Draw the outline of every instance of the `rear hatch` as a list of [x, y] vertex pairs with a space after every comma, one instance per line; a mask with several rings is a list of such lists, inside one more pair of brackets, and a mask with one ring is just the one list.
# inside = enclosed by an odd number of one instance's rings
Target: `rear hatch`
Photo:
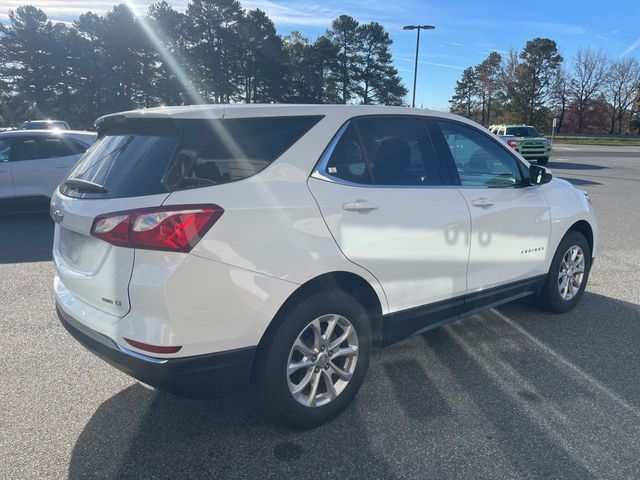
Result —
[[[322, 116], [300, 116], [221, 119], [221, 111], [217, 115], [213, 112], [205, 119], [178, 119], [137, 116], [132, 118], [120, 115], [108, 116], [99, 125], [99, 138], [72, 170], [52, 198], [51, 214], [56, 222], [54, 254], [58, 277], [69, 294], [100, 311], [119, 317], [126, 315], [130, 309], [129, 284], [135, 264], [136, 248], [186, 253], [222, 214], [222, 209], [215, 205], [197, 205], [192, 208], [205, 208], [204, 212], [189, 212], [190, 205], [174, 206], [162, 206], [172, 192], [212, 186], [242, 180], [260, 172], [296, 142], [320, 120]], [[186, 240], [180, 245], [173, 243], [174, 238], [157, 238], [176, 226], [184, 229]], [[104, 217], [110, 231], [104, 234], [103, 229], [97, 227]], [[121, 227], [128, 240], [123, 240], [113, 233]]]
[[110, 244], [92, 235], [91, 230], [95, 217], [106, 213], [160, 206], [170, 193], [161, 181], [179, 141], [179, 134], [175, 125], [170, 120], [144, 119], [129, 120], [116, 116], [111, 124], [104, 126], [101, 136], [71, 171], [52, 199], [51, 214], [56, 222], [56, 227], [53, 252], [59, 278], [67, 289], [76, 297], [87, 304], [106, 313], [120, 317], [124, 316], [130, 309], [128, 286], [134, 264], [135, 250]]

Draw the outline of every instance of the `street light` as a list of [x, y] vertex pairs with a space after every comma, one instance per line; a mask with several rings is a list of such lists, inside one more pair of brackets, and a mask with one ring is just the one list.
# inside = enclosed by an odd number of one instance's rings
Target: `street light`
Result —
[[417, 77], [418, 58], [419, 46], [420, 34], [420, 30], [434, 30], [436, 26], [428, 25], [408, 25], [403, 27], [403, 30], [417, 30], [416, 53], [415, 60], [414, 73], [413, 90], [412, 107], [415, 107], [416, 83]]

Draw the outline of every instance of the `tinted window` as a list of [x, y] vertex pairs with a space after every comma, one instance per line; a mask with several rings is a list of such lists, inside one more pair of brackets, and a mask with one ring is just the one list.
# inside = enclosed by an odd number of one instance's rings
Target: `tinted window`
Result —
[[222, 184], [247, 178], [261, 171], [289, 148], [320, 120], [321, 116], [305, 116], [301, 117], [273, 117], [217, 120], [121, 119], [112, 125], [101, 127], [101, 136], [74, 168], [68, 177], [91, 181], [106, 188], [106, 194], [78, 190], [62, 185], [62, 194], [92, 198], [105, 198], [142, 196], [200, 187]]
[[39, 159], [40, 157], [39, 147], [37, 138], [33, 137], [25, 137], [21, 136], [13, 139], [11, 153], [11, 161], [22, 161]]
[[39, 150], [40, 158], [49, 158], [70, 156], [80, 154], [85, 152], [87, 148], [77, 141], [63, 137], [51, 137], [49, 138], [39, 138]]
[[7, 139], [0, 139], [0, 162], [8, 162], [9, 160], [10, 153], [11, 141]]
[[13, 144], [11, 158], [12, 161], [22, 161], [62, 157], [80, 154], [86, 151], [87, 147], [76, 141], [62, 137], [42, 137], [44, 136], [32, 137], [21, 136], [13, 139]]
[[472, 186], [505, 187], [513, 186], [522, 182], [522, 175], [517, 160], [502, 147], [488, 136], [470, 127], [458, 123], [443, 121], [437, 121], [455, 163], [462, 185]]
[[370, 184], [371, 180], [363, 152], [358, 138], [356, 129], [354, 125], [350, 124], [344, 132], [335, 147], [327, 164], [326, 172], [333, 176], [350, 182], [366, 184]]
[[428, 137], [422, 120], [416, 118], [402, 117], [374, 117], [359, 119], [355, 122], [359, 130], [367, 159], [370, 163], [374, 183], [378, 185], [437, 185], [441, 183], [431, 143]]
[[251, 177], [265, 168], [295, 143], [320, 120], [321, 116], [288, 117], [275, 117], [235, 119], [205, 121], [197, 120], [186, 120], [178, 122], [182, 137], [174, 160], [162, 178], [162, 182], [169, 191], [231, 182]]

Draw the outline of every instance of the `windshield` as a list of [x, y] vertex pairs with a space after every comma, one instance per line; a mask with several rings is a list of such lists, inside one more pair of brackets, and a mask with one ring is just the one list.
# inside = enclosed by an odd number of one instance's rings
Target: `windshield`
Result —
[[519, 137], [541, 137], [541, 135], [534, 127], [524, 126], [519, 127], [507, 127], [506, 131], [506, 135], [513, 135]]
[[33, 121], [29, 122], [25, 122], [20, 128], [30, 130], [41, 129], [67, 129], [67, 125], [63, 122], [55, 121]]

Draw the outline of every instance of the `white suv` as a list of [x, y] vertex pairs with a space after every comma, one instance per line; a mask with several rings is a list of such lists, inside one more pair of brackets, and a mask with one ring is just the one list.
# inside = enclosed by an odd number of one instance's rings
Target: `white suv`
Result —
[[95, 132], [42, 130], [14, 130], [0, 133], [0, 210], [28, 209], [40, 206], [46, 208], [54, 191], [86, 150], [92, 145], [96, 138]]
[[98, 119], [99, 138], [55, 193], [50, 207], [56, 226], [54, 249], [56, 306], [63, 325], [85, 346], [119, 369], [150, 385], [186, 396], [231, 393], [250, 386], [259, 405], [274, 419], [299, 428], [317, 425], [336, 415], [352, 401], [363, 381], [373, 350], [466, 316], [532, 294], [551, 310], [563, 313], [577, 304], [584, 290], [596, 245], [596, 224], [588, 196], [539, 166], [532, 166], [478, 124], [450, 114], [397, 107], [252, 105], [173, 107], [113, 114]]

